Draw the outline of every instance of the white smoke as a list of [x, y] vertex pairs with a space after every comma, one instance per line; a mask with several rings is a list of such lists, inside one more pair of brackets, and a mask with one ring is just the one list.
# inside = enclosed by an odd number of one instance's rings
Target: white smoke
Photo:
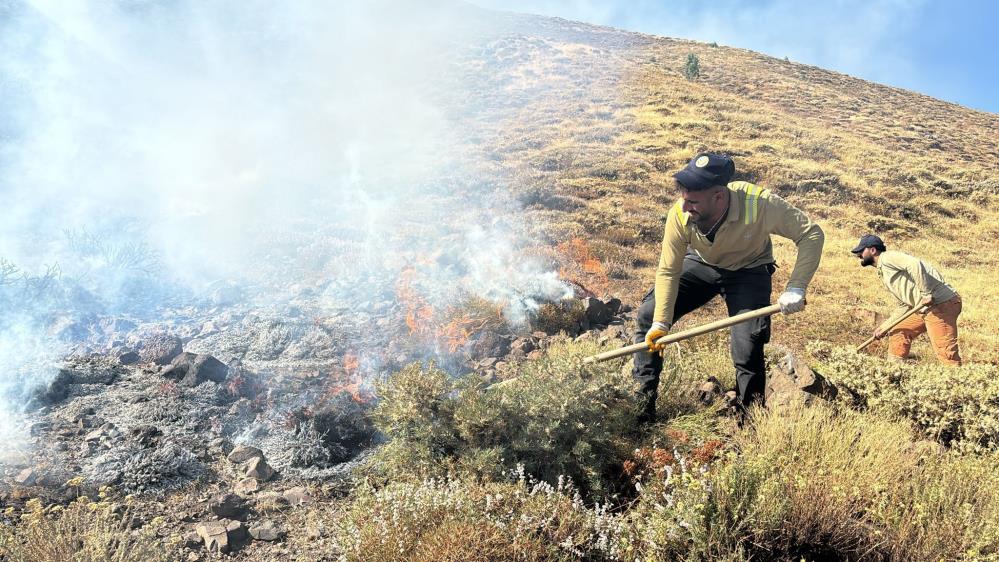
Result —
[[[452, 48], [469, 40], [475, 26], [463, 21], [468, 8], [445, 2], [370, 1], [302, 2], [161, 0], [98, 2], [79, 0], [37, 0], [0, 4], [0, 195], [5, 211], [0, 226], [0, 257], [19, 268], [0, 292], [0, 390], [7, 399], [53, 376], [50, 368], [68, 351], [72, 337], [53, 337], [53, 319], [72, 312], [153, 317], [164, 304], [180, 305], [220, 282], [260, 288], [257, 294], [279, 296], [282, 286], [329, 277], [352, 299], [362, 299], [371, 279], [389, 280], [370, 290], [384, 291], [402, 271], [430, 255], [452, 265], [432, 270], [443, 299], [461, 290], [504, 303], [509, 320], [520, 323], [539, 300], [565, 297], [567, 289], [545, 265], [518, 255], [526, 243], [521, 226], [505, 218], [516, 206], [496, 186], [478, 191], [462, 165], [461, 132], [440, 95], [463, 87], [450, 69]], [[57, 265], [56, 282], [31, 299], [18, 298], [26, 285]], [[331, 300], [348, 298], [343, 291], [325, 294]], [[0, 404], [4, 417], [18, 408]], [[454, 183], [441, 182], [454, 169]]]

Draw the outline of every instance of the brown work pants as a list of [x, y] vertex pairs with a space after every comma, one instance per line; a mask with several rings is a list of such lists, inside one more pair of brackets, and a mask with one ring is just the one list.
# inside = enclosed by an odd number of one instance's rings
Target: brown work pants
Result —
[[889, 351], [892, 355], [902, 358], [908, 357], [912, 342], [916, 337], [926, 331], [938, 357], [945, 364], [960, 366], [962, 361], [960, 356], [958, 344], [957, 319], [962, 309], [962, 302], [960, 296], [956, 296], [948, 301], [932, 306], [926, 314], [914, 314], [893, 328], [889, 333]]

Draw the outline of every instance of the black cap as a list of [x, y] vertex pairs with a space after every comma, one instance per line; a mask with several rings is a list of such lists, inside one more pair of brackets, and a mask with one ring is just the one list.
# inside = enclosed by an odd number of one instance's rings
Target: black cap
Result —
[[735, 169], [733, 160], [725, 155], [704, 152], [694, 157], [684, 169], [674, 175], [675, 179], [686, 189], [690, 191], [700, 191], [718, 185], [727, 185], [734, 175]]
[[863, 252], [864, 249], [871, 247], [876, 247], [883, 251], [885, 250], [885, 246], [881, 238], [876, 235], [870, 234], [862, 236], [857, 246], [850, 251], [855, 254], [859, 254]]

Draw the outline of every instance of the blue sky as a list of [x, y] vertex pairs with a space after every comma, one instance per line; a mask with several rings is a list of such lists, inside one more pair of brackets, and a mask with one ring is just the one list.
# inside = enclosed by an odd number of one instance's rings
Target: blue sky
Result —
[[999, 1], [979, 0], [840, 0], [817, 2], [789, 0], [674, 0], [470, 0], [477, 5], [495, 9], [549, 15], [658, 35], [693, 39], [752, 50], [915, 91], [972, 108], [999, 114]]

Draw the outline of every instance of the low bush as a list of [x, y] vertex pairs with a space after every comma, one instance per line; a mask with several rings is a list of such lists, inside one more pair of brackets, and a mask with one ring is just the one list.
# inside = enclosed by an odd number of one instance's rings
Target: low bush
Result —
[[689, 53], [686, 59], [684, 67], [684, 76], [689, 80], [696, 80], [700, 75], [699, 57], [693, 53]]
[[521, 471], [513, 482], [479, 484], [471, 481], [454, 479], [417, 482], [396, 482], [379, 489], [365, 487], [358, 490], [353, 500], [336, 520], [333, 530], [333, 538], [342, 559], [373, 561], [526, 561], [615, 559], [616, 535], [621, 520], [600, 508], [589, 509], [571, 486], [561, 482], [555, 485], [529, 480]]
[[558, 303], [545, 303], [540, 306], [531, 322], [532, 328], [550, 334], [567, 333], [571, 335], [578, 332], [578, 327], [585, 315], [585, 310], [581, 300], [572, 299]]
[[29, 500], [19, 522], [9, 526], [0, 524], [0, 560], [15, 562], [150, 562], [171, 560], [165, 546], [153, 533], [154, 524], [134, 532], [130, 526], [132, 519], [130, 511], [116, 509], [116, 505], [107, 501], [92, 501], [85, 495], [65, 506], [53, 505], [45, 508], [38, 499]]
[[612, 492], [617, 471], [630, 449], [629, 435], [634, 433], [635, 404], [630, 379], [613, 363], [583, 365], [582, 358], [602, 350], [596, 343], [573, 343], [565, 340], [550, 346], [544, 358], [515, 365], [513, 379], [490, 388], [475, 376], [456, 381], [435, 366], [410, 365], [389, 379], [379, 390], [381, 401], [373, 413], [376, 425], [390, 441], [378, 452], [374, 465], [391, 478], [422, 478], [450, 474], [459, 469], [492, 481], [519, 464], [529, 474], [551, 484], [563, 477], [573, 480], [588, 497]]
[[939, 452], [914, 445], [912, 432], [905, 425], [865, 414], [818, 405], [812, 407], [796, 406], [755, 413], [751, 428], [735, 437], [734, 450], [719, 462], [698, 465], [689, 455], [684, 463], [674, 463], [644, 489], [636, 506], [628, 514], [621, 542], [625, 551], [641, 553], [642, 558], [710, 560], [779, 559], [990, 560], [999, 558], [999, 494], [992, 485], [999, 471], [994, 460]]
[[922, 433], [928, 437], [961, 450], [978, 452], [997, 450], [999, 443], [999, 366], [988, 364], [970, 364], [957, 368], [934, 363], [907, 364], [855, 353], [852, 349], [813, 343], [808, 350], [819, 362], [816, 369], [845, 392], [852, 405], [891, 416], [911, 420]]
[[[762, 559], [999, 560], [999, 491], [992, 485], [999, 477], [995, 454], [968, 455], [919, 441], [908, 420], [900, 423], [890, 407], [875, 401], [861, 411], [838, 404], [797, 405], [755, 412], [746, 430], [727, 436], [716, 411], [706, 408], [680, 413], [639, 436], [632, 429], [631, 380], [612, 366], [584, 370], [578, 358], [599, 350], [594, 343], [564, 341], [552, 347], [546, 359], [518, 365], [516, 380], [487, 390], [481, 383], [457, 382], [433, 367], [409, 366], [386, 383], [378, 413], [380, 427], [392, 439], [379, 455], [391, 484], [365, 490], [350, 503], [337, 534], [348, 559], [387, 559], [393, 554], [406, 559], [506, 559], [733, 560]], [[868, 377], [864, 391], [880, 396], [913, 373], [897, 373], [898, 365], [875, 362], [884, 368]], [[632, 503], [609, 512], [598, 502], [626, 484], [635, 488], [615, 499], [634, 497]], [[512, 485], [507, 475], [518, 466], [522, 473], [539, 475], [537, 484], [523, 477]], [[715, 354], [713, 346], [687, 354]], [[579, 493], [564, 483], [579, 481]], [[537, 497], [532, 485], [548, 491]]]

